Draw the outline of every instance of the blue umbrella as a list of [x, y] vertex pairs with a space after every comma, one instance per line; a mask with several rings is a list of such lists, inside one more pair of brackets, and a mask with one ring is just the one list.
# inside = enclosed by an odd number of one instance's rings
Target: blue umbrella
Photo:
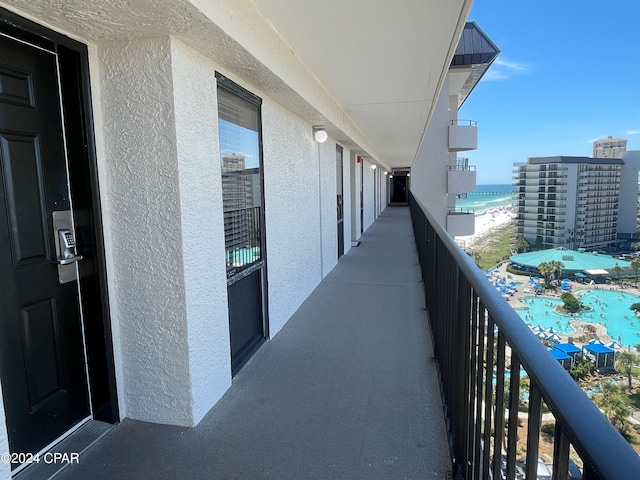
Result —
[[532, 288], [538, 289], [542, 289], [543, 287], [541, 285], [537, 284]]

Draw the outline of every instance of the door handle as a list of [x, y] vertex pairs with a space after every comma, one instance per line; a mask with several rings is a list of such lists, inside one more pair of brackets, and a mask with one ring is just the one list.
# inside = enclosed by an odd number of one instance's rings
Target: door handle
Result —
[[59, 250], [58, 255], [58, 264], [63, 265], [68, 265], [82, 259], [83, 257], [77, 254], [75, 237], [71, 229], [62, 228], [58, 230], [58, 246]]

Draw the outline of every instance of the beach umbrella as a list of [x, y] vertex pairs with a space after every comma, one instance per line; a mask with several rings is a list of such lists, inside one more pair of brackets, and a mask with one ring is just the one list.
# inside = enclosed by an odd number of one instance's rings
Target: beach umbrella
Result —
[[535, 288], [537, 290], [544, 288], [541, 285], [537, 284], [532, 288]]
[[575, 276], [580, 278], [584, 278], [587, 276], [581, 272], [579, 272], [575, 274]]
[[542, 331], [541, 331], [536, 334], [536, 336], [540, 339], [544, 339], [548, 338], [548, 334], [546, 332]]
[[562, 282], [568, 282], [572, 281], [568, 278], [564, 278], [563, 280], [562, 278]]
[[559, 342], [561, 339], [561, 337], [556, 333], [552, 333], [554, 334], [550, 334], [547, 338], [549, 338], [547, 339], [555, 343]]
[[604, 342], [603, 342], [597, 338], [591, 339], [588, 343], [592, 345], [604, 345]]
[[605, 346], [608, 347], [608, 348], [616, 350], [621, 348], [624, 346], [619, 343], [615, 341], [608, 344]]
[[535, 282], [539, 282], [540, 280], [540, 278], [538, 277], [532, 277], [531, 280]]
[[535, 325], [537, 326], [530, 326], [530, 330], [531, 329], [533, 333], [539, 333], [543, 331], [543, 328], [539, 325]]
[[555, 328], [551, 327], [549, 327], [545, 329], [546, 332], [550, 334], [557, 334], [558, 332]]

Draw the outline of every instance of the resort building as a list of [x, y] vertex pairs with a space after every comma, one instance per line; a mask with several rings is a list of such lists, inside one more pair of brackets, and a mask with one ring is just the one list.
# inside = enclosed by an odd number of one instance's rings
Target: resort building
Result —
[[[517, 192], [517, 206], [516, 235], [524, 237], [529, 243], [549, 248], [563, 246], [573, 249], [597, 250], [609, 247], [619, 242], [621, 234], [632, 235], [637, 231], [637, 227], [633, 227], [625, 220], [622, 231], [619, 222], [619, 212], [624, 211], [626, 220], [637, 210], [637, 190], [638, 164], [634, 161], [625, 162], [622, 158], [600, 158], [557, 156], [529, 158], [527, 163], [515, 163], [514, 176]], [[635, 185], [628, 186], [621, 178], [635, 178]]]
[[613, 138], [609, 135], [607, 139], [598, 140], [593, 143], [593, 158], [618, 158], [626, 151], [627, 145], [627, 140], [620, 138]]
[[[462, 210], [456, 207], [456, 200], [471, 192], [476, 192], [476, 167], [469, 164], [468, 158], [458, 157], [458, 153], [477, 149], [478, 127], [475, 120], [458, 119], [458, 111], [500, 52], [497, 47], [475, 22], [468, 22], [465, 26], [458, 44], [442, 89], [435, 105], [434, 116], [448, 121], [433, 123], [427, 131], [418, 151], [415, 162], [411, 169], [411, 191], [426, 205], [432, 205], [435, 218], [453, 236], [474, 234], [475, 215], [473, 211]], [[397, 176], [394, 171], [394, 182], [392, 188], [396, 186]]]

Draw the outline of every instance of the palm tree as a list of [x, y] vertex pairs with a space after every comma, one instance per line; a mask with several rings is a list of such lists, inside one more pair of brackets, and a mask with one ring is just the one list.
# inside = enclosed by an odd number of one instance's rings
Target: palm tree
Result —
[[523, 237], [525, 236], [518, 236], [516, 239], [515, 245], [516, 249], [519, 253], [524, 252], [526, 252], [528, 247], [530, 246], [529, 242]]
[[638, 273], [640, 270], [640, 258], [634, 258], [630, 263], [630, 267], [634, 270], [635, 276], [635, 283], [637, 286], [638, 280]]
[[630, 352], [623, 352], [619, 354], [614, 366], [617, 371], [625, 373], [627, 377], [629, 390], [633, 389], [632, 388], [632, 369], [634, 364], [638, 361], [638, 357], [634, 353]]
[[545, 288], [549, 288], [551, 274], [552, 276], [556, 270], [556, 267], [552, 263], [554, 262], [543, 262], [537, 266], [540, 273], [544, 278], [545, 282]]
[[562, 262], [558, 261], [552, 261], [548, 263], [550, 263], [554, 269], [553, 274], [554, 274], [556, 279], [560, 279], [562, 271], [563, 270], [565, 266]]
[[600, 392], [594, 395], [594, 403], [602, 410], [604, 414], [620, 433], [625, 434], [628, 429], [628, 420], [631, 410], [627, 403], [626, 397], [622, 392], [620, 387], [614, 383], [610, 382], [606, 382], [602, 384]]
[[616, 274], [618, 283], [620, 283], [620, 274], [623, 270], [623, 268], [619, 266], [620, 265], [616, 262], [614, 267], [612, 269]]

